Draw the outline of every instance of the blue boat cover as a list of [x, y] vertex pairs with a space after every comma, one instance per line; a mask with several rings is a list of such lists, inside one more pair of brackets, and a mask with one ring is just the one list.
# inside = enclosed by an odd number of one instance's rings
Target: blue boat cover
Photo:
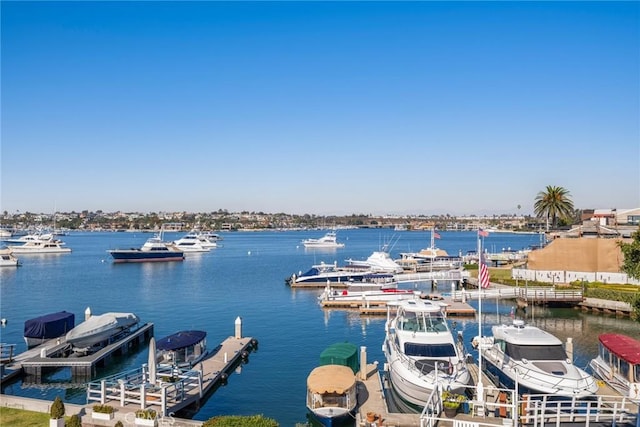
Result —
[[206, 331], [191, 330], [189, 331], [181, 331], [158, 340], [156, 344], [157, 350], [164, 350], [166, 351], [177, 350], [191, 346], [203, 340], [206, 336]]
[[24, 336], [30, 338], [35, 338], [48, 339], [60, 337], [75, 327], [75, 314], [64, 311], [53, 313], [31, 319], [26, 321], [24, 327]]

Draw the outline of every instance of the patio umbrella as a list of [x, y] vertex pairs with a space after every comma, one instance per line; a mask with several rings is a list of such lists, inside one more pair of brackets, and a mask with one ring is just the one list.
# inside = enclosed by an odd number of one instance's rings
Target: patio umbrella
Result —
[[149, 370], [149, 381], [152, 385], [156, 383], [156, 342], [154, 337], [151, 337], [149, 344], [148, 368]]

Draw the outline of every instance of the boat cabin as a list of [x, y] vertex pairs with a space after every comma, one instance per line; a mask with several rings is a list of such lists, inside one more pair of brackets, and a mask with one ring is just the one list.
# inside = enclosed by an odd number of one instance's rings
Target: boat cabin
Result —
[[628, 384], [629, 392], [631, 396], [635, 395], [636, 398], [640, 398], [640, 342], [626, 335], [609, 333], [599, 335], [599, 355], [605, 363], [607, 363], [612, 372], [611, 376], [621, 376]]
[[206, 356], [206, 331], [190, 330], [188, 331], [181, 331], [161, 339], [156, 343], [157, 353], [157, 360], [159, 364], [167, 364], [182, 367], [190, 367], [196, 364]]

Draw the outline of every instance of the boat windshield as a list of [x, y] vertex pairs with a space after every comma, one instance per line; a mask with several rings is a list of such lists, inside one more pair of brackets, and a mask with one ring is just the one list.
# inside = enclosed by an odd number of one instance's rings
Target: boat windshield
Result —
[[408, 331], [419, 332], [446, 332], [447, 328], [444, 317], [438, 315], [434, 315], [419, 313], [415, 313], [407, 312], [400, 320], [400, 329]]
[[516, 360], [528, 359], [529, 360], [566, 360], [567, 356], [562, 346], [563, 345], [518, 345], [511, 343], [507, 343], [505, 351], [506, 355]]
[[404, 352], [407, 356], [420, 357], [440, 358], [447, 357], [456, 357], [456, 353], [453, 345], [448, 343], [438, 344], [407, 343], [404, 343]]

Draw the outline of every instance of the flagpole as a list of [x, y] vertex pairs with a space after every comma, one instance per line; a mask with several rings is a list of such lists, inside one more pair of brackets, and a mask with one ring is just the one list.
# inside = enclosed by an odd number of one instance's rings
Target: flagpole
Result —
[[[477, 283], [478, 291], [478, 383], [481, 391], [482, 389], [482, 353], [481, 349], [482, 341], [482, 287], [480, 274], [481, 270], [481, 263], [483, 262], [481, 241], [480, 230], [478, 230], [477, 238], [478, 256], [478, 279]], [[483, 396], [478, 396], [478, 400], [482, 402], [483, 400]], [[479, 395], [482, 393], [478, 393]]]

